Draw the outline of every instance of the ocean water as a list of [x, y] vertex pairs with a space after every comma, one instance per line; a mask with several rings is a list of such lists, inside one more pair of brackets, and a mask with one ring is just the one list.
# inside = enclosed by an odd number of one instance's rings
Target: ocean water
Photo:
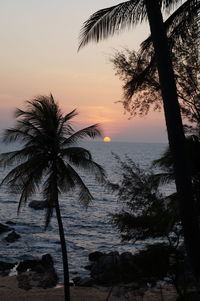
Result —
[[[127, 251], [135, 252], [139, 249], [143, 247], [143, 242], [139, 241], [135, 244], [129, 243], [121, 243], [119, 235], [112, 226], [109, 220], [110, 213], [118, 212], [120, 206], [115, 195], [107, 190], [100, 184], [96, 182], [91, 174], [84, 174], [81, 172], [83, 179], [89, 188], [94, 198], [94, 200], [86, 211], [76, 198], [76, 193], [60, 196], [60, 204], [67, 243], [70, 273], [71, 279], [76, 275], [83, 276], [89, 274], [84, 268], [88, 263], [88, 254], [96, 250], [105, 252], [116, 251], [122, 252]], [[54, 213], [49, 228], [44, 232], [44, 227], [45, 211], [36, 211], [27, 206], [23, 208], [17, 217], [17, 209], [19, 196], [7, 191], [6, 187], [0, 188], [0, 222], [12, 221], [16, 223], [13, 227], [22, 236], [19, 240], [13, 243], [6, 243], [3, 239], [4, 235], [0, 235], [0, 260], [20, 261], [24, 259], [42, 255], [49, 252], [54, 258], [55, 266], [62, 282], [62, 261], [57, 222]], [[152, 161], [160, 156], [166, 148], [166, 144], [111, 142], [107, 143], [101, 142], [86, 142], [82, 145], [91, 151], [94, 160], [105, 168], [109, 179], [116, 183], [119, 179], [120, 171], [112, 152], [116, 154], [122, 159], [127, 155], [144, 168], [148, 167]], [[42, 200], [42, 196], [38, 193], [30, 200]], [[6, 174], [6, 170], [1, 170], [0, 177], [2, 178]]]

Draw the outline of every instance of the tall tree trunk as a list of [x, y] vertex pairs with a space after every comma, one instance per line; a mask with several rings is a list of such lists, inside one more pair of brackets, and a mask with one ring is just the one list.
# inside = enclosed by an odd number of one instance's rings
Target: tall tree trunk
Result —
[[186, 249], [189, 257], [196, 280], [199, 282], [200, 278], [200, 234], [197, 216], [195, 210], [190, 173], [186, 158], [185, 147], [185, 139], [181, 117], [177, 94], [176, 90], [176, 86], [170, 54], [160, 6], [158, 0], [145, 0], [152, 38], [157, 60], [157, 64], [164, 106], [165, 117], [167, 128], [170, 149], [173, 158], [175, 178], [180, 205], [180, 210], [182, 221]]
[[60, 211], [59, 203], [58, 200], [58, 196], [55, 202], [56, 216], [57, 218], [59, 230], [60, 239], [62, 252], [63, 269], [64, 275], [64, 300], [66, 301], [70, 301], [70, 294], [69, 279], [68, 260], [66, 243], [64, 233], [63, 225], [61, 216]]

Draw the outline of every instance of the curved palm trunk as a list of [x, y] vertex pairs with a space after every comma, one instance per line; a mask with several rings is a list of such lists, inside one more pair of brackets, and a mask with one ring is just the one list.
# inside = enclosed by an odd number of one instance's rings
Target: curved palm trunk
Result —
[[61, 216], [60, 211], [59, 203], [57, 197], [57, 201], [56, 199], [55, 202], [56, 215], [58, 223], [60, 239], [62, 252], [63, 269], [64, 275], [64, 300], [66, 301], [70, 301], [70, 294], [69, 279], [68, 260], [66, 244], [64, 233], [63, 225]]
[[175, 82], [172, 64], [168, 47], [166, 34], [163, 23], [161, 11], [158, 0], [145, 0], [151, 32], [153, 42], [157, 60], [157, 64], [163, 100], [170, 150], [173, 158], [176, 186], [179, 198], [180, 206], [180, 211], [182, 219], [186, 249], [196, 278], [199, 282], [200, 278], [200, 233], [198, 223], [197, 215], [195, 211], [190, 172], [187, 163], [185, 152], [185, 139], [177, 95]]
[[69, 279], [68, 260], [66, 243], [64, 233], [63, 225], [61, 216], [60, 211], [59, 203], [58, 200], [58, 196], [56, 201], [55, 199], [55, 205], [57, 221], [58, 221], [59, 231], [61, 245], [62, 253], [63, 266], [64, 276], [64, 300], [66, 301], [70, 301], [70, 294]]
[[52, 169], [53, 173], [52, 192], [52, 200], [54, 201], [56, 213], [57, 221], [58, 223], [60, 240], [62, 253], [63, 268], [64, 282], [64, 301], [70, 301], [70, 294], [69, 279], [69, 275], [68, 260], [66, 243], [65, 238], [64, 231], [60, 209], [58, 198], [57, 176], [57, 171], [56, 160], [53, 162]]

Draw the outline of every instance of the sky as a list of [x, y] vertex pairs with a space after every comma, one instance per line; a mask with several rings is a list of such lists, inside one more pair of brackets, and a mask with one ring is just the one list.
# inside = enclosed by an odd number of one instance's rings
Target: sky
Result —
[[103, 131], [103, 136], [110, 136], [113, 141], [146, 142], [166, 142], [167, 138], [163, 113], [151, 113], [145, 118], [135, 117], [129, 120], [129, 115], [125, 114], [121, 104], [116, 102], [122, 99], [122, 83], [116, 75], [110, 60], [116, 50], [122, 50], [126, 48], [137, 50], [140, 44], [149, 34], [148, 24], [142, 24], [131, 30], [123, 33], [98, 44], [90, 43], [78, 53], [79, 34], [83, 23], [91, 14], [99, 9], [117, 4], [117, 0], [103, 0], [99, 1], [85, 0], [75, 0], [71, 1], [63, 0], [0, 0], [0, 40], [1, 44], [0, 57], [0, 130], [10, 127], [14, 124], [13, 114], [16, 107], [25, 109], [25, 101], [33, 99], [36, 95], [47, 95], [52, 94], [61, 107], [63, 112], [67, 113], [77, 107], [79, 114], [74, 121], [78, 129], [96, 123], [100, 123]]

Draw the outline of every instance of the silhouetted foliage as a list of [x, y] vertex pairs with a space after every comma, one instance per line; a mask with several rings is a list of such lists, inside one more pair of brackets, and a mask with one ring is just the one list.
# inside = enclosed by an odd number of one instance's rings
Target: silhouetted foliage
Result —
[[[151, 262], [157, 262], [156, 257], [163, 252], [166, 256], [165, 261], [166, 266], [161, 267], [161, 271], [165, 271], [165, 276], [168, 275], [175, 286], [180, 297], [184, 299], [190, 288], [194, 286], [194, 280], [191, 275], [191, 271], [189, 266], [184, 247], [183, 232], [178, 203], [178, 197], [176, 192], [171, 187], [167, 194], [164, 189], [166, 184], [174, 184], [174, 178], [172, 158], [168, 148], [161, 157], [153, 162], [151, 167], [143, 169], [127, 156], [124, 162], [116, 155], [114, 155], [118, 163], [121, 176], [120, 183], [110, 186], [117, 196], [122, 208], [118, 213], [112, 214], [111, 219], [114, 226], [120, 234], [122, 241], [131, 241], [134, 243], [138, 240], [146, 241], [148, 251], [144, 251], [145, 259], [145, 264], [151, 266]], [[200, 144], [200, 139], [196, 136], [191, 136], [187, 138], [187, 155], [192, 176], [192, 180], [196, 210], [200, 217], [200, 166], [199, 162]], [[152, 238], [157, 240], [164, 239], [164, 242], [154, 248], [152, 245]], [[148, 276], [150, 280], [153, 276], [153, 274]], [[151, 257], [148, 257], [145, 252]]]
[[[174, 172], [177, 191], [179, 198], [179, 205], [183, 228], [186, 247], [196, 280], [200, 282], [200, 230], [194, 203], [191, 179], [188, 167], [186, 163], [185, 138], [178, 100], [176, 85], [171, 56], [167, 33], [171, 32], [174, 41], [187, 33], [190, 26], [197, 20], [198, 22], [200, 5], [199, 1], [188, 0], [183, 5], [181, 1], [169, 0], [170, 1], [151, 0], [133, 0], [124, 2], [114, 6], [100, 10], [93, 14], [84, 24], [81, 34], [81, 40], [79, 48], [85, 46], [88, 42], [93, 41], [97, 42], [123, 30], [126, 27], [135, 25], [143, 21], [147, 18], [149, 23], [153, 48], [155, 52], [155, 56], [153, 56], [156, 61], [162, 95], [166, 123], [170, 149], [173, 159]], [[174, 5], [182, 4], [164, 23], [163, 20], [162, 10], [169, 12], [173, 11]], [[150, 44], [150, 50], [152, 49]]]
[[[139, 50], [138, 52], [127, 50], [119, 52], [116, 52], [114, 56], [111, 60], [114, 66], [116, 73], [124, 83], [123, 88], [124, 93], [122, 103], [125, 110], [129, 112], [131, 117], [137, 115], [142, 116], [147, 115], [150, 109], [156, 110], [160, 110], [162, 106], [162, 100], [159, 79], [155, 59], [151, 51], [148, 57]], [[177, 86], [177, 90], [182, 113], [190, 122], [200, 123], [200, 72], [199, 74], [200, 66], [199, 49], [200, 43], [198, 26], [193, 25], [187, 36], [187, 40], [179, 40], [173, 47], [171, 54]]]
[[[84, 24], [80, 36], [80, 49], [92, 41], [98, 42], [122, 31], [127, 28], [131, 28], [147, 19], [147, 14], [145, 0], [138, 1], [138, 0], [128, 1], [106, 8], [100, 10], [91, 15], [89, 19]], [[198, 20], [198, 14], [200, 10], [200, 1], [188, 0], [183, 3], [179, 0], [175, 1], [174, 0], [164, 1], [160, 1], [160, 6], [164, 12], [168, 15], [171, 13], [165, 22], [165, 28], [171, 43], [176, 44], [179, 40], [186, 39], [192, 25]], [[144, 53], [146, 50], [148, 55], [151, 48], [152, 50], [152, 39], [150, 37], [144, 41], [142, 49]], [[178, 6], [178, 4], [182, 4], [175, 10], [174, 9], [175, 5]]]
[[176, 245], [179, 243], [180, 231], [180, 218], [176, 193], [174, 192], [168, 195], [164, 195], [162, 191], [162, 185], [174, 181], [174, 175], [170, 171], [154, 174], [152, 169], [146, 170], [142, 169], [129, 158], [127, 156], [126, 161], [121, 161], [119, 157], [115, 155], [115, 157], [119, 165], [120, 170], [122, 171], [121, 176], [121, 180], [114, 192], [116, 190], [118, 199], [124, 206], [121, 212], [112, 215], [112, 219], [114, 224], [120, 233], [122, 240], [129, 240], [133, 241], [146, 239], [163, 237], [168, 239], [170, 245]]
[[0, 154], [0, 164], [4, 167], [10, 167], [11, 169], [1, 183], [7, 185], [9, 189], [20, 194], [18, 212], [23, 204], [36, 192], [42, 192], [44, 201], [48, 204], [46, 212], [45, 225], [47, 227], [55, 209], [58, 224], [62, 251], [64, 275], [65, 300], [70, 301], [69, 282], [69, 277], [67, 253], [63, 227], [58, 198], [61, 192], [67, 193], [76, 189], [78, 192], [78, 199], [86, 207], [92, 201], [92, 196], [89, 190], [78, 173], [77, 168], [89, 171], [93, 173], [99, 181], [103, 181], [104, 177], [104, 171], [102, 167], [93, 161], [90, 151], [77, 145], [80, 140], [86, 137], [93, 138], [100, 136], [101, 132], [98, 124], [76, 131], [72, 128], [71, 119], [77, 115], [77, 111], [74, 110], [65, 115], [61, 111], [58, 105], [55, 101], [52, 95], [48, 96], [40, 96], [30, 101], [27, 101], [27, 110], [18, 109], [15, 111], [16, 123], [15, 127], [5, 130], [3, 140], [5, 143], [20, 142], [22, 147], [18, 150]]

